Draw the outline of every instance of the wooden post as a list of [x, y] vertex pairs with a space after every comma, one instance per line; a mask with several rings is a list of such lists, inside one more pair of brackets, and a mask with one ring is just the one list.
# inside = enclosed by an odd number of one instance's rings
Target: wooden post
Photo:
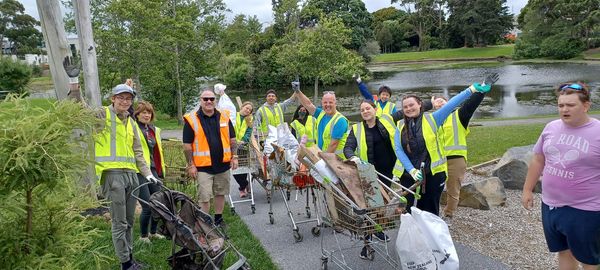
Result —
[[84, 80], [85, 84], [85, 98], [87, 102], [91, 107], [98, 108], [102, 106], [100, 93], [98, 73], [96, 51], [95, 43], [93, 39], [93, 35], [90, 10], [90, 0], [78, 0], [76, 1], [72, 1], [75, 15], [75, 22], [78, 35], [78, 41], [80, 46]]
[[63, 59], [70, 54], [62, 19], [59, 4], [57, 0], [36, 0], [38, 10], [40, 18], [41, 26], [49, 61], [49, 65], [55, 89], [57, 99], [60, 100], [66, 99], [69, 91], [69, 80], [67, 75], [63, 68], [62, 63]]

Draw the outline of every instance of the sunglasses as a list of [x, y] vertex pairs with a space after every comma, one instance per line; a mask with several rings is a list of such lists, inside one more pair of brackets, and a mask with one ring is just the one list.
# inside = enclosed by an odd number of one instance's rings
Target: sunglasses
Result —
[[202, 100], [206, 102], [207, 101], [215, 101], [215, 97], [202, 97]]
[[583, 86], [582, 86], [579, 84], [573, 83], [575, 84], [565, 84], [560, 86], [560, 91], [564, 91], [570, 89], [578, 91], [580, 91], [584, 89]]

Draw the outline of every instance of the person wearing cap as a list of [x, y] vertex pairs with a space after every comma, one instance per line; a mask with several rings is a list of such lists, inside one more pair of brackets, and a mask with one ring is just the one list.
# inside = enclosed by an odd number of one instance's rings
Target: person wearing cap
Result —
[[367, 100], [374, 102], [376, 106], [376, 116], [379, 117], [383, 114], [392, 115], [397, 112], [396, 108], [395, 103], [390, 100], [392, 94], [391, 90], [388, 86], [384, 85], [380, 86], [378, 91], [378, 95], [372, 95], [369, 91], [365, 83], [364, 84], [359, 74], [356, 78], [361, 95]]
[[202, 211], [210, 213], [210, 200], [214, 196], [215, 225], [224, 227], [222, 214], [225, 202], [225, 197], [230, 191], [230, 183], [231, 169], [236, 170], [238, 163], [236, 135], [234, 127], [227, 113], [222, 113], [215, 108], [216, 98], [215, 93], [209, 89], [201, 91], [199, 109], [184, 116], [185, 123], [183, 130], [183, 148], [187, 163], [186, 173], [198, 182], [198, 198]]
[[254, 119], [254, 126], [255, 130], [260, 130], [262, 136], [266, 136], [268, 133], [268, 125], [274, 126], [276, 127], [280, 124], [284, 123], [284, 114], [290, 107], [295, 101], [295, 95], [293, 95], [282, 103], [277, 103], [277, 95], [275, 90], [271, 89], [266, 92], [266, 102], [259, 108], [255, 114]]
[[99, 113], [98, 117], [105, 120], [100, 129], [101, 131], [94, 136], [95, 144], [95, 167], [98, 184], [101, 188], [101, 194], [111, 204], [109, 209], [111, 216], [113, 245], [122, 269], [141, 269], [141, 265], [133, 259], [133, 230], [135, 215], [135, 208], [137, 201], [130, 195], [138, 185], [137, 171], [152, 183], [159, 183], [158, 179], [153, 175], [145, 160], [138, 130], [135, 122], [130, 116], [128, 111], [135, 95], [132, 88], [124, 84], [119, 84], [112, 89], [111, 100], [112, 104], [103, 108]]

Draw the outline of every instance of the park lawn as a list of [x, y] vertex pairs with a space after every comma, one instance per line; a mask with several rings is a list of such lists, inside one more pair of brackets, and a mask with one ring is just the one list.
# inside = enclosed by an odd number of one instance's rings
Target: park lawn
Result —
[[183, 126], [178, 124], [178, 122], [176, 118], [165, 118], [161, 119], [156, 119], [154, 123], [156, 127], [157, 127], [163, 130], [178, 130], [183, 129]]
[[510, 147], [522, 146], [535, 144], [543, 129], [546, 124], [532, 124], [528, 125], [499, 126], [489, 127], [470, 127], [470, 132], [467, 137], [468, 151], [468, 166], [472, 166], [478, 164], [501, 157]]
[[600, 59], [600, 51], [597, 52], [588, 54], [585, 55], [586, 58], [591, 59]]
[[49, 76], [44, 76], [40, 77], [36, 77], [32, 78], [27, 86], [28, 91], [35, 92], [46, 91], [50, 89], [54, 89], [54, 85], [51, 77]]
[[450, 49], [434, 50], [422, 52], [406, 52], [383, 54], [377, 55], [372, 63], [404, 61], [446, 59], [460, 59], [483, 58], [493, 58], [501, 56], [507, 57], [511, 57], [514, 49], [514, 45], [499, 45], [497, 46], [491, 46], [480, 48], [462, 48]]

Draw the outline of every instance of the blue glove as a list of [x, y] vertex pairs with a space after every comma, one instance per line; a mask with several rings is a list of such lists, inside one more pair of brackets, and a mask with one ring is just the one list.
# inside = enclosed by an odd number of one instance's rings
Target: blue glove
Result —
[[473, 93], [475, 92], [486, 93], [490, 91], [491, 89], [491, 85], [483, 85], [479, 83], [475, 83], [469, 87]]

